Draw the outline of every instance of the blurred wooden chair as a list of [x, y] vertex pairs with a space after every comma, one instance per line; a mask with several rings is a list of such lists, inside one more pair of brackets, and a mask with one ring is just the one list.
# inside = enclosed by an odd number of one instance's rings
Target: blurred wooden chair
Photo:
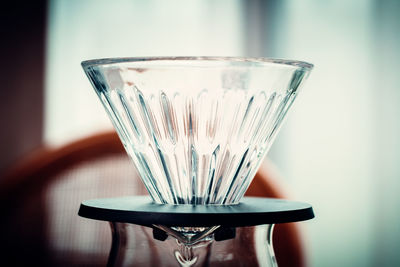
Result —
[[[77, 215], [80, 202], [86, 199], [127, 195], [139, 195], [147, 193], [123, 147], [116, 133], [108, 132], [85, 138], [59, 148], [44, 148], [25, 159], [13, 168], [0, 182], [1, 219], [0, 224], [0, 250], [2, 262], [14, 265], [65, 266], [105, 266], [111, 245], [111, 232], [107, 223], [85, 219]], [[305, 265], [304, 252], [297, 224], [282, 224], [275, 227], [274, 236], [274, 247], [279, 267]], [[259, 170], [246, 195], [284, 198], [282, 191], [270, 176], [268, 170]]]

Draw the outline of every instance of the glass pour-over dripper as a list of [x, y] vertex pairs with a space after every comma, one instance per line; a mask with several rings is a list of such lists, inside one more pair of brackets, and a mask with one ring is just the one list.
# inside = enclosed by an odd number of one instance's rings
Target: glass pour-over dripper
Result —
[[277, 60], [234, 58], [206, 58], [129, 58], [86, 61], [82, 63], [84, 69], [106, 110], [127, 152], [134, 162], [149, 193], [155, 202], [173, 204], [234, 204], [239, 202], [249, 185], [271, 144], [287, 112], [297, 95], [300, 85], [313, 66], [302, 62]]
[[[154, 202], [162, 204], [223, 205], [230, 205], [239, 203], [273, 141], [289, 108], [297, 96], [299, 88], [312, 69], [312, 65], [304, 62], [294, 61], [247, 58], [194, 57], [126, 58], [83, 61], [82, 66], [106, 110], [127, 152], [134, 162], [145, 186]], [[167, 227], [158, 225], [158, 227], [185, 245], [183, 254], [191, 255], [185, 250], [210, 237], [217, 227]], [[191, 267], [189, 255], [185, 262]], [[185, 257], [176, 257], [179, 262]]]

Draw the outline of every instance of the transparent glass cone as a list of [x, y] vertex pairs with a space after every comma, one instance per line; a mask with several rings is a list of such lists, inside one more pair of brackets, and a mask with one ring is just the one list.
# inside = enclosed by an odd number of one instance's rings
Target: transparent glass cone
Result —
[[295, 61], [241, 58], [221, 58], [204, 57], [200, 58], [128, 58], [85, 61], [81, 64], [106, 110], [127, 152], [134, 162], [149, 193], [155, 202], [174, 204], [235, 204], [240, 201], [272, 143], [287, 112], [297, 95], [300, 87], [312, 68], [311, 64]]

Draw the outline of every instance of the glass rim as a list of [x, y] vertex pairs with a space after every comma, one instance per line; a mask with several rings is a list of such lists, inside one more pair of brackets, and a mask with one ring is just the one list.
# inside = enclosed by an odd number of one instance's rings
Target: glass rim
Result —
[[296, 67], [304, 68], [310, 71], [314, 66], [313, 64], [303, 61], [271, 58], [261, 57], [231, 57], [209, 56], [179, 56], [175, 57], [171, 56], [163, 56], [161, 57], [126, 57], [106, 58], [86, 60], [81, 62], [82, 67], [85, 68], [96, 66], [106, 65], [110, 65], [122, 63], [137, 62], [146, 62], [167, 61], [171, 61], [182, 62], [187, 61], [200, 62], [204, 61], [227, 62], [243, 62], [265, 64], [275, 64]]

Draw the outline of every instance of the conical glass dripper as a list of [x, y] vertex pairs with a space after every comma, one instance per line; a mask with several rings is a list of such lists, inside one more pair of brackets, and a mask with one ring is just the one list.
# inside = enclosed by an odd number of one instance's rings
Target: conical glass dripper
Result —
[[296, 61], [242, 58], [192, 57], [180, 57], [176, 58], [132, 58], [106, 59], [85, 61], [81, 64], [113, 123], [127, 152], [134, 162], [148, 191], [155, 202], [173, 204], [234, 204], [240, 201], [272, 143], [287, 112], [296, 97], [300, 87], [312, 68], [312, 64]]

